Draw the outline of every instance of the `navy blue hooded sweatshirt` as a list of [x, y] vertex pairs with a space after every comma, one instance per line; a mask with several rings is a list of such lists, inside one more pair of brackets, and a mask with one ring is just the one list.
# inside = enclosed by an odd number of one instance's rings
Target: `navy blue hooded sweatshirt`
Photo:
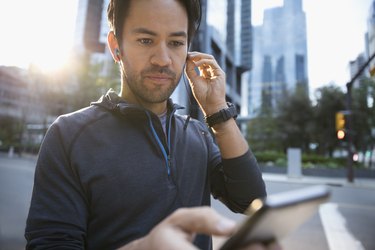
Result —
[[[178, 208], [210, 205], [210, 193], [224, 203], [234, 212], [243, 212], [252, 200], [266, 195], [265, 186], [255, 159], [250, 151], [240, 157], [233, 159], [221, 159], [219, 150], [205, 124], [192, 118], [187, 125], [186, 117], [174, 113], [178, 107], [169, 100], [166, 134], [157, 115], [138, 106], [128, 104], [113, 92], [109, 92], [97, 102], [82, 110], [59, 117], [49, 129], [43, 142], [37, 162], [33, 192], [26, 228], [27, 249], [115, 249], [145, 235], [158, 223]], [[198, 235], [194, 243], [201, 249], [211, 249], [210, 237]]]

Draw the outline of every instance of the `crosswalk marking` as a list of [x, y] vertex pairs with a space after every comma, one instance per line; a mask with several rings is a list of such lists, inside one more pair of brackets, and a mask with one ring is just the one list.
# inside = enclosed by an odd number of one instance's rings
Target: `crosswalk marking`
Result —
[[334, 203], [328, 203], [320, 206], [319, 212], [322, 222], [323, 226], [330, 250], [363, 250], [365, 249], [361, 243], [347, 230], [346, 225], [346, 220], [341, 214], [338, 209], [338, 205]]

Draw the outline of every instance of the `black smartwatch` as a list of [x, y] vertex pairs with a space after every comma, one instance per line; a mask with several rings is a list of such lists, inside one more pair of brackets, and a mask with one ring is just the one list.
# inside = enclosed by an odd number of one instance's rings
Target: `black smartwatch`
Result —
[[227, 102], [228, 108], [223, 109], [209, 116], [207, 116], [205, 117], [205, 121], [209, 127], [211, 127], [215, 125], [226, 121], [232, 118], [236, 119], [238, 113], [237, 112], [235, 105], [229, 102]]

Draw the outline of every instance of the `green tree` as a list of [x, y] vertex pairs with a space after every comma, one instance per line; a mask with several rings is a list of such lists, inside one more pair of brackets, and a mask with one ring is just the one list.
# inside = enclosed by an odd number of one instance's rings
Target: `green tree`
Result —
[[313, 139], [318, 145], [317, 150], [319, 154], [332, 156], [335, 149], [339, 144], [339, 142], [337, 139], [335, 125], [335, 120], [336, 112], [340, 111], [345, 109], [345, 95], [342, 90], [338, 87], [333, 85], [329, 85], [317, 89], [316, 93], [316, 97], [317, 103], [314, 109], [314, 118]]
[[280, 136], [275, 116], [271, 109], [264, 109], [263, 107], [259, 115], [248, 123], [248, 133], [249, 137], [248, 141], [254, 151], [282, 151]]
[[21, 144], [22, 133], [24, 128], [24, 123], [25, 122], [20, 119], [15, 118], [6, 116], [7, 117], [1, 117], [0, 122], [0, 137], [1, 147], [7, 148], [11, 146], [14, 146], [19, 147]]
[[297, 87], [292, 94], [287, 94], [281, 99], [278, 102], [277, 130], [281, 132], [281, 138], [284, 150], [285, 150], [289, 147], [297, 147], [301, 148], [304, 152], [309, 152], [309, 145], [311, 141], [312, 126], [313, 118], [313, 109], [311, 101], [307, 93], [304, 88]]
[[352, 89], [352, 133], [353, 143], [357, 151], [365, 153], [368, 152], [372, 152], [374, 145], [374, 139], [372, 136], [372, 131], [375, 126], [375, 109], [374, 105], [375, 91], [375, 82], [373, 79], [365, 78], [360, 79], [360, 84]]
[[[92, 62], [90, 54], [84, 54], [77, 57], [76, 70], [74, 73], [76, 79], [77, 85], [77, 91], [74, 92], [71, 97], [72, 101], [73, 109], [78, 109], [89, 106], [92, 101], [97, 100], [100, 96], [104, 94], [111, 88], [118, 92], [120, 85], [120, 81], [119, 70], [116, 65], [112, 62]], [[109, 67], [105, 71], [104, 69], [105, 65]]]
[[28, 73], [32, 86], [29, 94], [33, 102], [37, 103], [44, 108], [44, 114], [46, 117], [50, 116], [54, 117], [72, 111], [69, 95], [67, 90], [71, 85], [72, 81], [72, 70], [69, 68], [62, 68], [59, 70], [52, 73], [50, 72], [44, 72], [36, 66], [32, 65], [29, 68]]

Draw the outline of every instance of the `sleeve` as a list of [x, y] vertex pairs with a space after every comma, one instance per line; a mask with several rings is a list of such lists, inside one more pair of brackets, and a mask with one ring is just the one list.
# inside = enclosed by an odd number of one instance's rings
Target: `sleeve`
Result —
[[230, 209], [234, 212], [243, 213], [254, 199], [261, 198], [266, 196], [266, 190], [262, 175], [255, 158], [250, 150], [243, 155], [239, 157], [231, 159], [223, 159], [222, 162], [212, 169], [210, 176], [211, 176], [211, 190], [213, 197], [221, 201]]
[[84, 249], [85, 247], [87, 216], [88, 216], [87, 203], [84, 193], [80, 184], [78, 176], [71, 167], [63, 137], [58, 125], [53, 124], [47, 133], [40, 151], [35, 172], [33, 192], [28, 216], [26, 224], [25, 235], [27, 242], [26, 249]]

